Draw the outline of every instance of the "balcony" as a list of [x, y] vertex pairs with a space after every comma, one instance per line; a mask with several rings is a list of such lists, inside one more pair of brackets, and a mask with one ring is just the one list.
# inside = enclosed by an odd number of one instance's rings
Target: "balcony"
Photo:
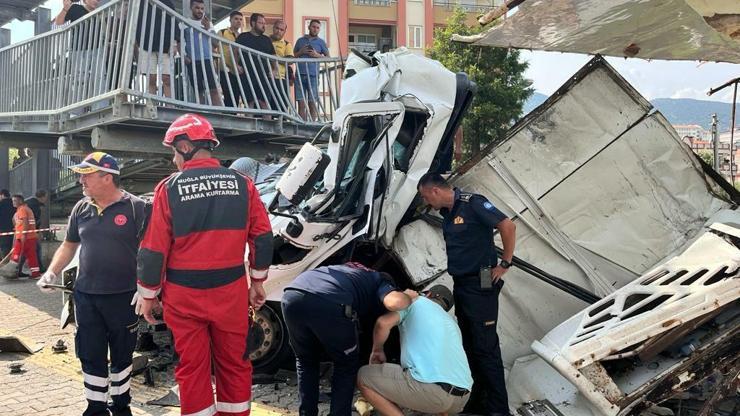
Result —
[[501, 5], [504, 1], [500, 0], [482, 0], [478, 1], [472, 0], [434, 0], [434, 6], [442, 7], [450, 11], [456, 8], [460, 8], [469, 13], [477, 13], [481, 14], [486, 13]]

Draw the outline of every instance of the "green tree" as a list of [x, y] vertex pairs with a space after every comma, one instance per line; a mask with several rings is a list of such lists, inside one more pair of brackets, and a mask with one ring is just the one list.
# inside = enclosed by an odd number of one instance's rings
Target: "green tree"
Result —
[[20, 151], [16, 148], [10, 148], [9, 151], [9, 158], [8, 160], [9, 164], [9, 168], [12, 168], [13, 161], [14, 161], [17, 156], [18, 158], [19, 152]]
[[703, 160], [706, 163], [710, 166], [714, 166], [714, 161], [713, 152], [708, 150], [700, 150], [699, 149], [698, 154]]
[[491, 25], [471, 27], [466, 24], [466, 13], [458, 7], [448, 19], [446, 27], [435, 29], [433, 45], [428, 51], [430, 57], [441, 62], [445, 67], [454, 72], [465, 72], [477, 85], [478, 89], [474, 100], [463, 121], [464, 143], [464, 154], [468, 157], [479, 152], [482, 147], [493, 141], [502, 140], [513, 121], [521, 116], [523, 104], [533, 92], [530, 81], [523, 77], [529, 63], [520, 60], [520, 55], [517, 50], [500, 48], [475, 46], [452, 41], [452, 34], [473, 35], [484, 31]]

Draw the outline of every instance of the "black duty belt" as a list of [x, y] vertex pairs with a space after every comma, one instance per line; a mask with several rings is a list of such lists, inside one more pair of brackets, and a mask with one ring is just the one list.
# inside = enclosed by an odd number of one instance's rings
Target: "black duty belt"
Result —
[[219, 287], [229, 284], [246, 275], [244, 264], [229, 268], [210, 270], [193, 270], [167, 269], [166, 276], [166, 280], [171, 283], [191, 288], [202, 289], [207, 289]]
[[469, 393], [469, 390], [457, 387], [453, 385], [447, 383], [437, 382], [438, 383], [433, 383], [441, 387], [445, 392], [454, 396], [460, 397], [464, 396]]

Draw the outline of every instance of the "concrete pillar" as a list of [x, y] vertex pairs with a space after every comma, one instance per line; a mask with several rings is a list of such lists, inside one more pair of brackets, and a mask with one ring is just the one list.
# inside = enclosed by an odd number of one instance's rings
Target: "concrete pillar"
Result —
[[[9, 146], [0, 146], [0, 189], [5, 189], [9, 188]], [[0, 48], [2, 48], [9, 45], [11, 40], [11, 36], [10, 29], [0, 28]]]

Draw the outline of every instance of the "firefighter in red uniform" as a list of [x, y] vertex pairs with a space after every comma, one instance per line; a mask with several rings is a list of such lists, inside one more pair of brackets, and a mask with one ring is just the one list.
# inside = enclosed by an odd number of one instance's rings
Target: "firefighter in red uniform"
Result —
[[[262, 286], [272, 258], [272, 233], [266, 210], [251, 180], [232, 170], [223, 167], [210, 155], [219, 142], [209, 122], [198, 114], [185, 114], [174, 121], [167, 131], [163, 144], [174, 149], [174, 161], [179, 171], [159, 183], [155, 190], [151, 220], [138, 254], [138, 273], [137, 312], [144, 315], [148, 322], [154, 322], [151, 310], [157, 306], [157, 296], [161, 288], [164, 319], [173, 334], [180, 361], [175, 373], [180, 389], [181, 414], [205, 416], [220, 414], [249, 415], [251, 394], [252, 367], [247, 352], [248, 309], [250, 304], [257, 308], [265, 302], [266, 295]], [[217, 398], [215, 404], [211, 382], [211, 356], [215, 367]], [[251, 285], [245, 278], [248, 269]]]

